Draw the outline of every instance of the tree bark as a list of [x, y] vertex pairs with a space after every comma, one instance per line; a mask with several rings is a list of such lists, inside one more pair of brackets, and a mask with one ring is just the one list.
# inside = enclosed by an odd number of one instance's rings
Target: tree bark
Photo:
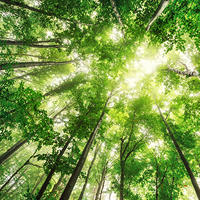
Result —
[[[68, 64], [75, 63], [79, 61], [80, 61], [80, 59], [76, 59], [74, 60], [68, 61], [58, 62], [54, 62], [50, 61], [46, 62], [20, 62], [16, 64], [12, 64], [11, 67], [15, 68], [13, 69], [18, 68], [16, 69], [21, 68], [33, 67], [38, 66], [44, 66], [51, 65], [49, 66], [58, 65], [63, 65]], [[5, 64], [1, 64], [0, 66], [0, 70], [4, 70], [3, 67], [3, 65], [4, 67], [7, 63]]]
[[162, 13], [168, 4], [170, 0], [161, 0], [160, 5], [159, 3], [158, 7], [154, 13], [152, 17], [149, 21], [147, 27], [144, 29], [147, 31], [149, 31], [150, 28], [153, 23]]
[[[59, 48], [66, 47], [68, 46], [54, 45], [42, 45], [36, 43], [44, 43], [53, 42], [53, 40], [43, 41], [32, 42], [28, 44], [24, 43], [26, 42], [21, 41], [5, 40], [0, 40], [3, 42], [7, 45], [12, 45], [17, 46], [15, 45], [20, 46], [27, 46], [37, 48]], [[24, 55], [26, 54], [22, 54], [20, 55]]]
[[100, 196], [99, 200], [101, 200], [104, 187], [105, 183], [105, 176], [104, 179], [103, 184], [101, 189]]
[[164, 118], [160, 109], [157, 103], [156, 104], [162, 119], [165, 124], [171, 138], [175, 146], [177, 151], [178, 151], [180, 157], [189, 175], [193, 186], [197, 195], [198, 199], [200, 200], [200, 190], [196, 180], [190, 167], [188, 162], [187, 161], [180, 148], [170, 128], [168, 124]]
[[124, 170], [125, 164], [122, 160], [120, 165], [121, 167], [120, 185], [120, 200], [123, 200], [124, 194]]
[[23, 141], [23, 139], [19, 141], [10, 148], [2, 155], [0, 157], [0, 164], [6, 163], [4, 162], [14, 153], [20, 148], [27, 142], [27, 138], [25, 139]]
[[92, 133], [91, 134], [89, 139], [86, 145], [78, 162], [69, 181], [60, 198], [60, 200], [68, 200], [74, 187], [82, 169], [86, 159], [89, 151], [91, 147], [95, 137], [102, 123], [104, 115], [105, 115], [105, 108], [106, 108], [109, 101], [112, 95], [112, 91], [106, 102], [104, 108], [100, 117]]
[[101, 189], [103, 185], [104, 179], [105, 181], [105, 176], [107, 172], [107, 166], [108, 162], [107, 161], [102, 171], [102, 174], [101, 179], [99, 183], [96, 195], [95, 200], [99, 200]]
[[20, 56], [26, 56], [39, 58], [43, 58], [44, 57], [35, 55], [27, 54], [19, 54], [15, 53], [13, 54], [2, 54], [4, 55], [11, 56], [9, 55]]
[[98, 152], [101, 146], [100, 143], [98, 143], [95, 150], [94, 155], [89, 168], [87, 174], [84, 185], [83, 186], [81, 193], [78, 200], [82, 200], [86, 187], [87, 184], [89, 179], [90, 173], [92, 168]]
[[28, 6], [27, 4], [18, 2], [11, 0], [0, 0], [0, 2], [3, 2], [9, 5], [17, 6], [23, 8], [28, 9], [28, 10], [36, 12], [42, 14], [52, 17], [53, 15], [53, 17], [57, 17], [59, 19], [64, 20], [69, 23], [74, 23], [82, 25], [93, 26], [93, 24], [89, 24], [78, 22], [74, 20], [69, 20], [68, 18], [62, 17], [61, 16], [54, 13], [43, 11], [45, 10], [40, 10], [36, 8]]
[[177, 69], [172, 68], [168, 66], [167, 66], [169, 70], [175, 72], [177, 74], [182, 75], [186, 75], [192, 77], [190, 76], [199, 77], [199, 72], [195, 71], [191, 71], [187, 70], [185, 71], [181, 71]]

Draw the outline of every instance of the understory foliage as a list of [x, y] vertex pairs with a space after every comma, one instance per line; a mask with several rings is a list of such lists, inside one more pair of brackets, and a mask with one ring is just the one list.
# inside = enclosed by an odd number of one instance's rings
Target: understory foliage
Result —
[[[110, 200], [114, 199], [125, 200], [135, 200], [200, 199], [200, 139], [199, 125], [200, 121], [199, 97], [200, 81], [200, 48], [200, 9], [198, 0], [145, 1], [105, 0], [93, 1], [81, 0], [0, 0], [0, 145], [0, 199], [5, 200], [48, 200]], [[146, 27], [151, 19], [166, 1], [166, 6], [147, 31]]]

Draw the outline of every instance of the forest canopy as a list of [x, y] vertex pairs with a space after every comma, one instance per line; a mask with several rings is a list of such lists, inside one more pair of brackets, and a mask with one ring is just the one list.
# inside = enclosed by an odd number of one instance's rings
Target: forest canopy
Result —
[[147, 0], [141, 1], [107, 0], [0, 0], [0, 155], [0, 199], [5, 200], [132, 200], [200, 200], [200, 106], [200, 100], [199, 96], [200, 84], [200, 9], [199, 0], [165, 0], [155, 1]]

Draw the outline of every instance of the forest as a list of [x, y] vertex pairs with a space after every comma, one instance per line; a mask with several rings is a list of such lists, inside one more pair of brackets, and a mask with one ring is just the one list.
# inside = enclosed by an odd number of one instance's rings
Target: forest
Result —
[[0, 200], [200, 200], [200, 92], [200, 14], [200, 4], [199, 0], [72, 0], [0, 0], [0, 189]]

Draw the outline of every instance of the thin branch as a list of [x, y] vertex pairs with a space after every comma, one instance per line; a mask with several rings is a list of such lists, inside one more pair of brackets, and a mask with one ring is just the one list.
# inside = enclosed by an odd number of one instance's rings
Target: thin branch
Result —
[[182, 62], [178, 62], [185, 66], [186, 71], [188, 72], [189, 70], [187, 66], [187, 65]]
[[142, 142], [144, 138], [142, 138], [142, 139], [135, 143], [134, 147], [133, 148], [126, 156], [124, 161], [126, 162], [127, 158], [129, 157], [131, 153], [135, 151], [139, 146], [143, 144], [144, 143], [139, 143]]
[[135, 111], [134, 113], [133, 120], [131, 129], [131, 133], [130, 133], [128, 141], [125, 147], [123, 152], [122, 153], [122, 158], [124, 155], [126, 150], [129, 145], [133, 131], [134, 122], [135, 116]]
[[31, 163], [29, 162], [30, 165], [40, 168], [44, 168], [43, 167], [36, 164]]

